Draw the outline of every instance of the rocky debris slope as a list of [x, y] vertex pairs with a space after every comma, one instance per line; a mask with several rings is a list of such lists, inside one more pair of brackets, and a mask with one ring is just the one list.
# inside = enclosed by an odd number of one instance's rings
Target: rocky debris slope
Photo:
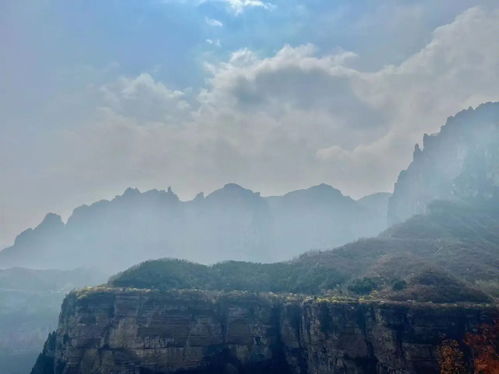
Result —
[[467, 344], [489, 327], [489, 331], [498, 317], [498, 311], [494, 306], [450, 305], [339, 301], [269, 294], [225, 293], [202, 291], [160, 291], [103, 288], [73, 292], [64, 301], [57, 331], [50, 336], [31, 374], [93, 374], [240, 373], [324, 374], [331, 373], [438, 373], [449, 367], [471, 372], [479, 357], [494, 365], [494, 359], [480, 354], [484, 348]]
[[476, 108], [462, 111], [450, 118], [437, 134], [430, 135], [424, 134], [422, 148], [416, 145], [412, 162], [407, 169], [401, 172], [395, 185], [394, 192], [389, 201], [388, 214], [389, 224], [399, 223], [416, 214], [424, 213], [431, 201], [438, 199], [453, 200], [491, 198], [499, 195], [499, 102], [483, 104]]

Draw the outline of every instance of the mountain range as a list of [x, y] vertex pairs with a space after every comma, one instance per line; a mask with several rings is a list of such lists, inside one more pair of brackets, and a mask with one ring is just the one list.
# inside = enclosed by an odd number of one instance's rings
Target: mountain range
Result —
[[386, 227], [386, 206], [390, 195], [386, 193], [372, 195], [356, 201], [330, 186], [323, 184], [303, 190], [294, 191], [282, 196], [266, 197], [235, 184], [228, 184], [206, 196], [200, 194], [192, 201], [181, 201], [170, 188], [166, 191], [154, 190], [143, 192], [130, 188], [114, 199], [76, 208], [65, 224], [59, 215], [49, 214], [36, 228], [26, 230], [16, 238], [14, 245], [0, 252], [0, 267], [21, 266], [44, 269], [49, 268], [70, 269], [80, 267], [100, 268], [110, 274], [142, 261], [153, 258], [173, 257], [209, 263], [231, 259], [266, 262], [284, 259], [295, 256], [307, 250], [330, 248], [363, 237], [375, 235]]
[[105, 200], [76, 208], [65, 224], [59, 215], [49, 213], [36, 228], [26, 230], [16, 238], [14, 245], [0, 252], [0, 268], [20, 266], [42, 269], [54, 268], [69, 269], [81, 267], [96, 268], [110, 274], [145, 260], [166, 257], [179, 258], [208, 264], [228, 260], [267, 262], [286, 260], [307, 251], [333, 248], [363, 237], [375, 236], [390, 225], [401, 222], [416, 214], [425, 213], [432, 200], [464, 201], [471, 199], [491, 199], [499, 196], [499, 103], [485, 103], [476, 108], [464, 110], [449, 118], [438, 134], [424, 135], [422, 147], [416, 145], [412, 161], [407, 169], [401, 172], [395, 185], [393, 194], [385, 193], [373, 194], [359, 200], [354, 200], [333, 187], [323, 184], [306, 189], [294, 191], [281, 196], [266, 197], [235, 184], [228, 184], [206, 196], [200, 192], [192, 201], [181, 201], [171, 189], [141, 192], [132, 187], [110, 201]]

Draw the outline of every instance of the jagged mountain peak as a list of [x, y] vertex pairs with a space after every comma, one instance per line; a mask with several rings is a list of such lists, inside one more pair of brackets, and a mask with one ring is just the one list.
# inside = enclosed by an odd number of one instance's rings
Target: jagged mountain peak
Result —
[[238, 184], [234, 183], [228, 183], [224, 185], [222, 189], [227, 190], [247, 190]]
[[394, 192], [389, 202], [388, 216], [389, 224], [401, 222], [415, 214], [424, 213], [429, 203], [433, 200], [439, 199], [452, 200], [464, 200], [470, 198], [482, 198], [489, 199], [499, 193], [499, 102], [482, 104], [475, 109], [471, 108], [464, 110], [449, 118], [439, 132], [431, 135], [424, 134], [422, 147], [415, 146], [413, 159], [408, 168], [400, 173], [394, 188]]
[[282, 197], [285, 199], [293, 199], [302, 198], [315, 200], [316, 199], [323, 200], [321, 199], [346, 200], [353, 201], [351, 198], [342, 194], [341, 191], [325, 183], [320, 184], [305, 189], [301, 189], [289, 192]]
[[139, 189], [138, 188], [128, 187], [121, 196], [124, 197], [136, 196], [140, 194], [141, 193]]
[[339, 189], [337, 189], [330, 185], [325, 183], [320, 183], [322, 184], [315, 185], [304, 190], [304, 191], [320, 193], [335, 194], [335, 195], [344, 196]]
[[160, 197], [169, 198], [173, 200], [179, 200], [178, 195], [175, 194], [170, 185], [166, 190], [152, 189], [142, 192], [138, 188], [134, 188], [130, 187], [126, 189], [122, 195], [117, 196], [112, 200], [121, 200], [138, 199], [146, 197]]
[[235, 183], [226, 183], [223, 187], [219, 189], [214, 191], [205, 198], [209, 200], [218, 199], [228, 199], [236, 197], [239, 198], [260, 198], [260, 192], [255, 192], [249, 189], [247, 189]]
[[37, 228], [46, 227], [63, 226], [64, 224], [60, 215], [53, 213], [48, 213], [44, 218]]
[[192, 201], [194, 202], [197, 201], [201, 201], [205, 199], [205, 197], [204, 192], [199, 192], [199, 194], [198, 192]]

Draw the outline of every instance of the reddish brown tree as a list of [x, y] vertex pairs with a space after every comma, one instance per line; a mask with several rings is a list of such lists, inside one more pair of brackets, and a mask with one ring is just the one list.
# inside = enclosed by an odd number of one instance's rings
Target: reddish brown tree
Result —
[[472, 334], [468, 333], [465, 338], [465, 342], [469, 347], [473, 355], [474, 374], [499, 374], [499, 353], [498, 349], [499, 341], [499, 324], [497, 320], [491, 325], [482, 325], [479, 332], [476, 334]]

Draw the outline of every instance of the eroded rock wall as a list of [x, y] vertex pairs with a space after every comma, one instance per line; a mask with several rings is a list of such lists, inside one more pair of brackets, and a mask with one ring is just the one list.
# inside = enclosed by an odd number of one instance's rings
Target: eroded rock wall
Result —
[[50, 337], [33, 370], [33, 374], [85, 374], [244, 373], [322, 374], [331, 373], [440, 373], [440, 348], [444, 341], [452, 340], [463, 346], [464, 366], [472, 367], [471, 356], [464, 345], [465, 335], [479, 330], [483, 324], [492, 324], [498, 312], [492, 307], [471, 307], [338, 302], [271, 295], [260, 295], [190, 291], [159, 292], [109, 289], [75, 292], [69, 295], [64, 302], [57, 332]]

